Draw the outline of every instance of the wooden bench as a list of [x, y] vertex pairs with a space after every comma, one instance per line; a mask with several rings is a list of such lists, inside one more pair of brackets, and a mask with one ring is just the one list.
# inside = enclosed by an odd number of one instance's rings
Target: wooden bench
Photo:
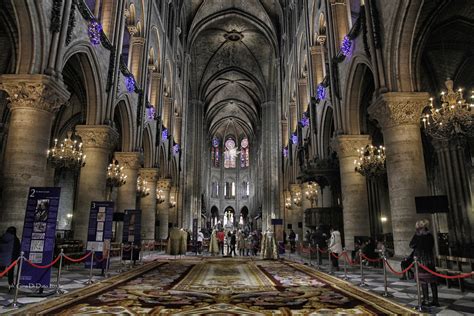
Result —
[[[473, 270], [474, 259], [464, 258], [463, 257], [445, 256], [440, 255], [436, 257], [436, 268], [437, 272], [448, 275], [458, 275], [463, 273], [470, 272], [464, 269], [463, 270], [464, 266], [469, 266], [470, 270]], [[460, 291], [464, 291], [464, 282], [462, 278], [457, 279]], [[450, 286], [449, 279], [445, 279], [448, 289]]]

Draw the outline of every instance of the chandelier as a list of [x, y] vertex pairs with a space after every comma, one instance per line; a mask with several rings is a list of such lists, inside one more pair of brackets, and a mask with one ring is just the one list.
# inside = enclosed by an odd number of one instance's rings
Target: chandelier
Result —
[[298, 205], [298, 207], [302, 205], [302, 196], [301, 192], [294, 192], [293, 195], [293, 202], [297, 207]]
[[73, 131], [67, 131], [67, 138], [62, 142], [58, 145], [58, 139], [54, 139], [54, 146], [47, 151], [48, 158], [48, 162], [55, 168], [63, 168], [75, 170], [79, 169], [85, 165], [85, 161], [86, 155], [83, 154], [82, 143], [78, 143], [77, 140], [72, 140]]
[[318, 196], [318, 184], [314, 182], [308, 182], [306, 187], [305, 194], [305, 198], [310, 201], [311, 205], [311, 208], [313, 208], [315, 203], [316, 203]]
[[162, 189], [158, 189], [156, 192], [156, 199], [158, 204], [160, 204], [164, 202], [165, 201], [165, 197], [164, 192]]
[[386, 172], [385, 163], [385, 147], [382, 146], [376, 147], [372, 145], [368, 145], [357, 150], [359, 154], [359, 159], [354, 160], [355, 167], [355, 171], [366, 177], [378, 177]]
[[460, 136], [474, 137], [474, 113], [472, 109], [474, 108], [474, 91], [471, 97], [471, 103], [468, 103], [463, 97], [463, 90], [458, 88], [457, 92], [453, 90], [453, 81], [448, 79], [445, 83], [448, 92], [441, 92], [441, 107], [436, 109], [433, 105], [433, 98], [430, 98], [429, 112], [423, 115], [422, 120], [426, 133], [436, 139], [451, 139]]
[[145, 197], [149, 195], [150, 194], [150, 190], [147, 185], [148, 185], [147, 181], [143, 179], [143, 178], [139, 176], [137, 179], [137, 196], [141, 197]]
[[111, 188], [115, 187], [119, 187], [126, 183], [126, 181], [127, 175], [123, 174], [123, 167], [120, 166], [118, 161], [117, 160], [113, 160], [111, 164], [110, 163], [107, 169], [107, 186], [111, 187]]
[[291, 203], [292, 205], [291, 200], [291, 199], [290, 197], [286, 197], [285, 202], [285, 206], [287, 209], [291, 209]]
[[169, 207], [172, 208], [176, 206], [176, 203], [174, 195], [172, 195], [171, 194], [170, 199]]

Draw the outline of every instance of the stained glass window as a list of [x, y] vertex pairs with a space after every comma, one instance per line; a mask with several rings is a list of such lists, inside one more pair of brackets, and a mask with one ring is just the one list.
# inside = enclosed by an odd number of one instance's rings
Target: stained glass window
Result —
[[211, 162], [213, 167], [220, 167], [220, 158], [219, 145], [220, 143], [218, 138], [214, 138], [212, 141], [211, 154]]
[[235, 146], [235, 142], [233, 139], [229, 138], [225, 143], [224, 160], [224, 168], [236, 168], [236, 158], [238, 154], [237, 148]]

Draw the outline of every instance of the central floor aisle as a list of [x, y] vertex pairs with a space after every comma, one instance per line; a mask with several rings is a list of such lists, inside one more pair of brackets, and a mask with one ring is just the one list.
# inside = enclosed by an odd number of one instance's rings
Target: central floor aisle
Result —
[[282, 315], [319, 313], [336, 314], [384, 314], [388, 313], [405, 314], [413, 311], [355, 287], [345, 282], [314, 270], [303, 265], [286, 261], [273, 261], [215, 258], [197, 259], [199, 258], [163, 261], [155, 268], [122, 282], [118, 280], [107, 289], [92, 295], [85, 288], [83, 293], [65, 304], [56, 304], [52, 300], [47, 312], [62, 315], [95, 314], [101, 313], [126, 315], [151, 314], [180, 315], [205, 315], [210, 314], [243, 315]]

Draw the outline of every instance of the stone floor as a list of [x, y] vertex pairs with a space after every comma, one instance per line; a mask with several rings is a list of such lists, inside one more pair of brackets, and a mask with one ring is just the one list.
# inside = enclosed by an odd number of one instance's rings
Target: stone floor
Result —
[[[456, 287], [448, 288], [444, 285], [439, 285], [439, 294], [441, 307], [432, 309], [426, 312], [435, 315], [474, 315], [474, 291], [468, 291], [462, 292]], [[391, 295], [389, 298], [399, 303], [411, 306], [417, 306], [417, 290], [414, 281], [410, 280], [406, 281], [400, 281], [397, 276], [389, 274], [388, 281], [388, 291]], [[75, 264], [63, 270], [61, 284], [62, 289], [69, 292], [84, 287], [89, 278], [89, 270], [85, 269], [83, 264]], [[381, 295], [384, 291], [383, 278], [383, 273], [382, 269], [368, 268], [364, 268], [365, 274], [366, 289]], [[8, 306], [13, 301], [13, 292], [8, 294], [8, 289], [6, 276], [0, 280], [0, 314], [7, 314], [12, 308]], [[46, 296], [40, 296], [31, 290], [25, 289], [21, 289], [19, 295], [18, 302], [22, 304], [30, 304], [45, 300], [54, 295], [55, 290], [49, 290], [53, 294]], [[348, 281], [354, 284], [360, 284], [360, 271], [358, 267], [349, 268], [347, 273]], [[114, 275], [118, 274], [120, 270], [130, 268], [128, 264], [121, 266], [119, 261], [116, 259], [111, 261], [110, 275]], [[293, 254], [285, 254], [283, 258], [303, 263], [314, 266], [316, 264], [315, 260], [310, 261]], [[173, 256], [166, 256], [158, 252], [147, 253], [143, 256], [143, 260], [146, 261], [162, 258], [176, 258]], [[104, 279], [99, 270], [94, 270], [93, 277], [94, 282]], [[53, 268], [51, 280], [55, 285], [57, 269]], [[338, 277], [344, 277], [343, 266], [341, 263], [341, 271], [335, 273], [334, 275]], [[323, 260], [321, 271], [327, 271], [327, 260]], [[179, 255], [176, 259], [180, 259]]]

